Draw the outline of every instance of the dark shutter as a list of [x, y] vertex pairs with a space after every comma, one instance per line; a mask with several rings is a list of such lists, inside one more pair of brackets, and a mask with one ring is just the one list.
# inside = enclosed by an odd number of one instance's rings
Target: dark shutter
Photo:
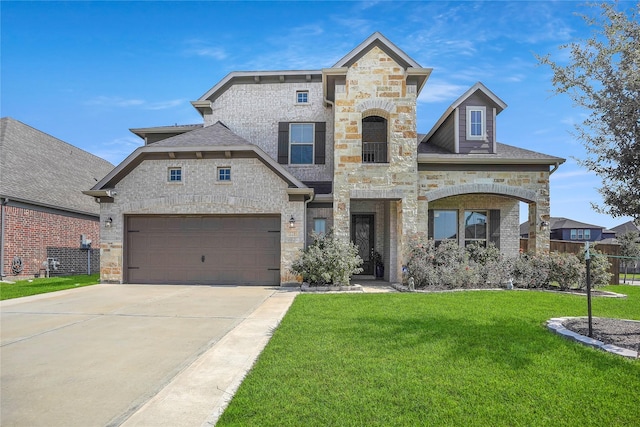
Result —
[[428, 238], [433, 240], [434, 236], [434, 212], [431, 208], [429, 211], [428, 209]]
[[326, 135], [326, 122], [315, 122], [315, 155], [314, 164], [325, 164], [325, 157]]
[[289, 160], [289, 122], [279, 122], [278, 127], [278, 164], [288, 164]]
[[500, 210], [489, 210], [489, 234], [490, 242], [493, 242], [497, 248], [500, 248]]

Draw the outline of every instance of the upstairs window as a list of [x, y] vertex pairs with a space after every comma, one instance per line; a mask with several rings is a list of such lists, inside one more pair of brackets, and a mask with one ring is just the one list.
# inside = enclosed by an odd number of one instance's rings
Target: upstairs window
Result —
[[385, 118], [378, 116], [371, 116], [363, 118], [362, 122], [362, 163], [387, 163], [387, 121]]
[[227, 182], [231, 181], [231, 168], [229, 167], [218, 167], [217, 170], [218, 181], [223, 182]]
[[277, 160], [279, 164], [302, 165], [308, 165], [312, 164], [321, 165], [325, 164], [326, 140], [326, 122], [304, 123], [278, 122], [278, 147]]
[[306, 91], [296, 91], [296, 103], [299, 104], [307, 104], [309, 101], [309, 92], [305, 90]]
[[168, 181], [174, 183], [183, 181], [182, 180], [182, 169], [179, 167], [170, 167], [168, 171]]
[[484, 140], [486, 137], [486, 107], [467, 107], [467, 114], [466, 139], [471, 140]]
[[290, 138], [289, 143], [290, 149], [289, 164], [313, 164], [314, 132], [314, 125], [309, 123], [292, 123], [290, 126], [290, 130], [289, 134]]

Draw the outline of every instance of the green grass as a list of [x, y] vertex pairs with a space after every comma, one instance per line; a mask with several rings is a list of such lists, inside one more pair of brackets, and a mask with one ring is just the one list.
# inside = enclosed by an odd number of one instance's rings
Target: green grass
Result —
[[43, 278], [39, 278], [31, 280], [16, 281], [15, 283], [0, 283], [0, 300], [4, 300], [45, 293], [57, 291], [66, 289], [92, 285], [99, 283], [99, 274], [83, 275]]
[[[586, 297], [527, 291], [500, 292], [480, 291], [436, 294], [363, 294], [299, 295], [219, 421], [218, 426], [527, 426], [636, 426], [640, 416], [640, 361], [627, 359], [571, 342], [548, 331], [543, 323], [551, 317], [586, 315]], [[614, 286], [607, 289], [628, 294], [628, 299], [593, 298], [593, 316], [640, 319], [640, 287]]]

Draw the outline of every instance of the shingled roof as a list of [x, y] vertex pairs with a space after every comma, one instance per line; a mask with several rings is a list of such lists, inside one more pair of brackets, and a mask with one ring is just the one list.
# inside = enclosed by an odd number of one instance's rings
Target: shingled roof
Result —
[[73, 212], [94, 215], [99, 215], [99, 205], [92, 199], [82, 194], [82, 191], [92, 186], [114, 168], [112, 164], [96, 156], [14, 119], [9, 117], [0, 118], [0, 197], [22, 202]]
[[548, 164], [563, 163], [565, 159], [501, 143], [497, 143], [496, 153], [475, 154], [464, 154], [452, 153], [434, 144], [423, 142], [418, 145], [418, 163], [436, 162], [459, 163], [470, 163], [474, 162], [491, 164], [502, 163], [533, 163]]

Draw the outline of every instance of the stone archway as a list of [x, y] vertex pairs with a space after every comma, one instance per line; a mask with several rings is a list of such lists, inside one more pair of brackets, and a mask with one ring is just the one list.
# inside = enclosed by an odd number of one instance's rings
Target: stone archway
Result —
[[525, 188], [492, 183], [473, 183], [469, 184], [464, 184], [454, 185], [425, 192], [424, 196], [427, 202], [432, 202], [439, 199], [455, 196], [469, 194], [492, 194], [510, 197], [519, 200], [528, 204], [529, 238], [529, 251], [535, 253], [548, 252], [550, 247], [550, 231], [548, 227], [548, 223], [550, 216], [550, 208], [548, 187], [536, 190]]

